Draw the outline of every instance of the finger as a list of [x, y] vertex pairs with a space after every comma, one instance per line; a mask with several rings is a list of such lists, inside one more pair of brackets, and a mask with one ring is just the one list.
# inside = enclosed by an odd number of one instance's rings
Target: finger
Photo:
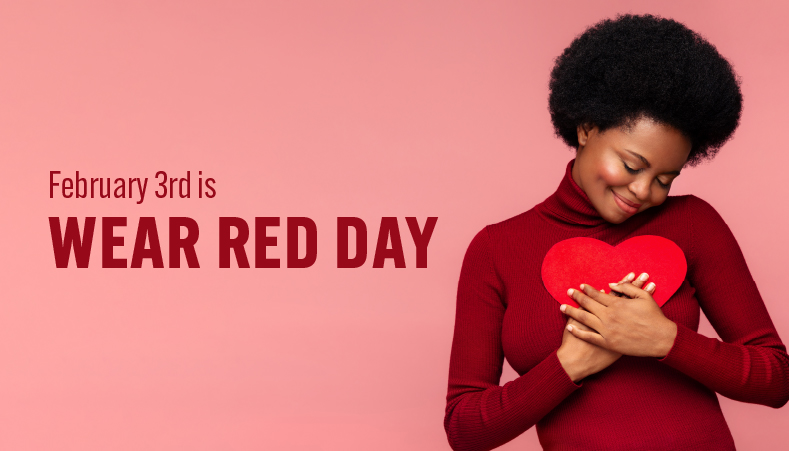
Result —
[[562, 304], [559, 309], [565, 314], [592, 329], [599, 330], [602, 326], [601, 320], [596, 316], [590, 312], [582, 309], [576, 308], [566, 304]]
[[[587, 311], [588, 311], [597, 316], [600, 311], [600, 307], [603, 307], [600, 304], [591, 298], [583, 291], [570, 288], [567, 293], [580, 307]], [[595, 289], [591, 289], [587, 287], [586, 289], [595, 293], [600, 294]], [[586, 285], [581, 284], [582, 288]]]
[[656, 289], [656, 285], [652, 282], [651, 282], [645, 287], [647, 288], [643, 289], [651, 295], [653, 295]]
[[631, 284], [615, 284], [611, 283], [609, 285], [613, 291], [616, 291], [624, 294], [632, 298], [647, 298], [651, 295], [644, 290]]
[[603, 336], [595, 332], [582, 330], [572, 325], [568, 325], [567, 330], [571, 332], [574, 336], [585, 341], [596, 345], [605, 348], [606, 342]]
[[[619, 283], [623, 283], [630, 282], [635, 278], [635, 272], [631, 272], [624, 277], [624, 278], [619, 281]], [[623, 297], [623, 295], [622, 294], [615, 291], [611, 291], [609, 294], [616, 297]]]
[[631, 283], [635, 286], [639, 288], [642, 288], [649, 276], [647, 273], [641, 273], [638, 278], [637, 278]]
[[578, 321], [571, 317], [568, 317], [568, 321], [567, 321], [566, 325], [572, 325], [575, 327], [581, 328], [583, 330], [591, 331], [592, 329], [582, 323], [578, 322]]
[[[587, 284], [581, 284], [580, 286], [584, 294], [603, 306], [608, 306], [611, 300], [607, 294], [598, 292], [595, 288]], [[592, 304], [592, 308], [585, 307], [597, 315], [600, 313], [600, 309], [596, 306]]]

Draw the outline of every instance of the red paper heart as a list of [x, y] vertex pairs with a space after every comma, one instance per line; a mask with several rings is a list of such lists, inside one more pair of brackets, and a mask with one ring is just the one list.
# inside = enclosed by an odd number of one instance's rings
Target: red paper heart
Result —
[[649, 276], [648, 282], [655, 282], [656, 288], [653, 297], [658, 305], [662, 307], [683, 283], [687, 270], [687, 263], [684, 253], [677, 244], [667, 238], [651, 235], [641, 235], [625, 240], [614, 247], [602, 241], [593, 238], [579, 237], [561, 241], [552, 246], [544, 258], [541, 272], [544, 285], [550, 294], [561, 303], [579, 307], [577, 303], [566, 294], [569, 288], [580, 289], [580, 284], [585, 283], [599, 290], [603, 289], [610, 294], [609, 282], [618, 282], [632, 271], [638, 276], [645, 271]]

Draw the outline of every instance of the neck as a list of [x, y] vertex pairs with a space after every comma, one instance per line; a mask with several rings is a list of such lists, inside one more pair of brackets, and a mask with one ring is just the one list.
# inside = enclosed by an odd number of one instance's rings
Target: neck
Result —
[[576, 181], [574, 166], [575, 158], [566, 165], [565, 174], [556, 191], [537, 207], [538, 212], [547, 220], [561, 224], [588, 228], [608, 225], [612, 224], [601, 217], [585, 193]]

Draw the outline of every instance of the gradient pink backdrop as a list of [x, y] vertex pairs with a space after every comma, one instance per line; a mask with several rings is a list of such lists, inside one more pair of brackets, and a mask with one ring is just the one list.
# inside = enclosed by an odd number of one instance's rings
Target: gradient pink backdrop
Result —
[[[0, 121], [2, 211], [0, 333], [0, 448], [10, 450], [370, 450], [449, 450], [442, 425], [459, 268], [468, 243], [479, 229], [529, 209], [555, 190], [573, 153], [554, 137], [547, 109], [547, 82], [553, 59], [588, 25], [619, 12], [651, 12], [678, 19], [710, 39], [743, 78], [744, 112], [741, 127], [712, 164], [688, 170], [675, 182], [672, 194], [694, 193], [714, 205], [734, 230], [781, 337], [789, 342], [789, 308], [785, 288], [789, 252], [785, 141], [789, 39], [786, 3], [769, 1], [626, 1], [476, 2], [400, 1], [132, 2], [4, 2], [0, 3]], [[55, 269], [47, 216], [127, 216], [132, 226], [140, 216], [156, 216], [164, 244], [167, 216], [190, 216], [201, 224], [200, 269], [100, 269], [98, 237], [90, 269]], [[309, 216], [318, 224], [318, 262], [309, 269], [218, 269], [217, 232], [219, 216]], [[201, 170], [218, 181], [216, 199], [154, 199], [150, 190], [142, 206], [125, 199], [48, 199], [49, 170], [96, 177], [153, 177], [158, 169], [174, 174]], [[368, 223], [372, 250], [381, 216], [399, 216], [408, 269], [372, 269], [372, 252], [363, 269], [335, 269], [335, 217], [359, 216]], [[789, 411], [720, 399], [739, 450], [777, 449], [788, 440]], [[439, 217], [428, 251], [428, 269], [418, 269], [404, 216]], [[538, 450], [533, 428], [501, 449]], [[127, 227], [117, 256], [130, 258], [135, 227]], [[506, 364], [502, 384], [517, 376]], [[705, 321], [700, 332], [715, 335]], [[284, 257], [283, 245], [273, 255]]]

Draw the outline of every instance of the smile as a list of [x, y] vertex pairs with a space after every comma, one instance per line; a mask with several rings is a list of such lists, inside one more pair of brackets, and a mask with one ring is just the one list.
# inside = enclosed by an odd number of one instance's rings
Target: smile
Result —
[[617, 204], [625, 213], [632, 214], [636, 213], [641, 204], [636, 204], [632, 202], [625, 199], [618, 195], [612, 190], [612, 194], [614, 195], [614, 199]]

